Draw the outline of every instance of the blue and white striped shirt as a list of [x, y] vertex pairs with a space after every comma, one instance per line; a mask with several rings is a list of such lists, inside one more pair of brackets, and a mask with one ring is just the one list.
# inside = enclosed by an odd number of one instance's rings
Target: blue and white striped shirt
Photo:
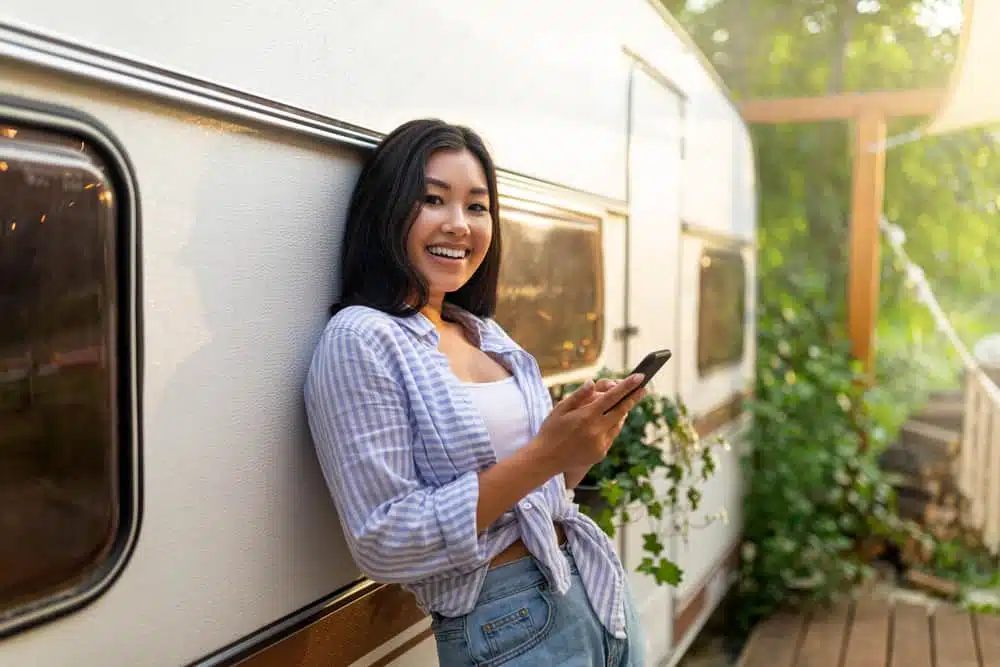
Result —
[[[315, 351], [305, 385], [306, 408], [320, 464], [337, 508], [349, 548], [360, 569], [374, 581], [397, 583], [414, 594], [423, 610], [453, 617], [473, 611], [491, 560], [519, 538], [539, 561], [552, 589], [564, 595], [571, 581], [568, 565], [558, 546], [553, 522], [561, 522], [592, 606], [606, 628], [618, 638], [625, 638], [624, 571], [608, 536], [568, 498], [562, 473], [548, 480], [481, 533], [477, 534], [478, 472], [497, 462], [484, 420], [438, 347], [438, 333], [426, 316], [395, 317], [367, 307], [351, 305], [329, 321]], [[509, 368], [526, 399], [532, 435], [536, 433], [553, 406], [535, 359], [520, 347], [493, 320], [483, 320], [446, 303], [449, 316], [461, 323], [479, 347]]]

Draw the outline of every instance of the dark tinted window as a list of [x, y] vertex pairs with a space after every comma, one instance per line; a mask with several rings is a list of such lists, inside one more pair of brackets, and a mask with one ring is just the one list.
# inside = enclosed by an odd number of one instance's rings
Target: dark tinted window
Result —
[[116, 197], [104, 163], [92, 146], [78, 139], [0, 122], [0, 446], [0, 620], [27, 605], [60, 594], [85, 581], [108, 557], [119, 523], [119, 440], [117, 434], [117, 330], [119, 307], [116, 285]]
[[497, 321], [523, 347], [536, 358], [543, 374], [550, 375], [596, 364], [600, 354], [604, 329], [603, 310], [603, 275], [600, 220], [559, 209], [538, 207], [525, 203], [523, 207], [502, 207], [503, 261], [501, 269]]
[[738, 251], [707, 248], [703, 251], [700, 261], [699, 303], [698, 314], [699, 329], [698, 334], [698, 368], [700, 374], [705, 374], [716, 367], [729, 366], [742, 360], [744, 348], [746, 305], [746, 276], [744, 259]]

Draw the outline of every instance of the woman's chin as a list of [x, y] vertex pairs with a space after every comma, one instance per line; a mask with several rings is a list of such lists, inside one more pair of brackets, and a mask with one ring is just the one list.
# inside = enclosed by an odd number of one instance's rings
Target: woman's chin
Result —
[[466, 284], [467, 280], [453, 280], [438, 280], [430, 282], [429, 293], [432, 295], [443, 295], [455, 292], [462, 288]]
[[449, 286], [439, 291], [435, 290], [436, 293], [445, 296], [449, 294], [453, 294], [462, 288], [462, 284], [455, 284], [457, 285]]

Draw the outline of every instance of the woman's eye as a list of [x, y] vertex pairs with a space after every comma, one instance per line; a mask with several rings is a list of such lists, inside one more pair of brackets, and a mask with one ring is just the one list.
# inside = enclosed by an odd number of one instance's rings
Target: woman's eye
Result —
[[470, 206], [472, 210], [478, 213], [488, 213], [488, 208], [484, 205], [479, 203], [475, 203]]
[[443, 201], [441, 197], [437, 195], [433, 194], [426, 194], [424, 200], [424, 202], [428, 204], [437, 205], [443, 203]]

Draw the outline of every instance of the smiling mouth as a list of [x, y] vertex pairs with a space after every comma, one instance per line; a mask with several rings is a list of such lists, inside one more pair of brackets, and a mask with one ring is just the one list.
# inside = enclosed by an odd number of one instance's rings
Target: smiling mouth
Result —
[[471, 249], [465, 248], [450, 248], [439, 246], [431, 246], [426, 249], [433, 256], [444, 259], [459, 260], [466, 258], [471, 254]]

